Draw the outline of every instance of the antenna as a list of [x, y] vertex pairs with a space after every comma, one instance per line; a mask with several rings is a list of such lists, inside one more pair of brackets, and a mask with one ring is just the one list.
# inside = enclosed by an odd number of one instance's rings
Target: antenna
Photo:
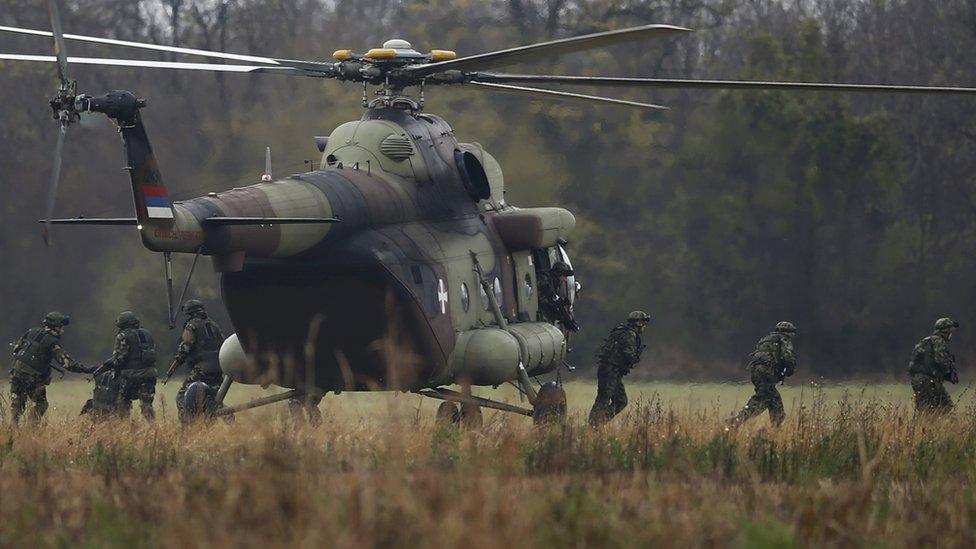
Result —
[[269, 182], [273, 180], [272, 172], [271, 149], [269, 145], [266, 149], [264, 174], [262, 174], [261, 179], [262, 182]]

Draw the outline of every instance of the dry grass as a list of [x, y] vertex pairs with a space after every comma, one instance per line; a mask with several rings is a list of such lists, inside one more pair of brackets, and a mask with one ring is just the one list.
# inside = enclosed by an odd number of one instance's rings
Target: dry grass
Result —
[[526, 418], [488, 413], [483, 429], [471, 433], [432, 425], [434, 402], [422, 404], [414, 395], [330, 395], [322, 405], [328, 420], [317, 429], [290, 424], [280, 406], [244, 413], [232, 425], [221, 422], [181, 429], [172, 418], [172, 406], [155, 426], [136, 420], [92, 425], [73, 416], [89, 388], [79, 382], [52, 386], [55, 409], [45, 426], [35, 429], [0, 427], [0, 546], [372, 546], [670, 546], [913, 545], [972, 546], [976, 543], [976, 418], [966, 403], [950, 418], [913, 418], [903, 386], [849, 386], [820, 390], [794, 388], [784, 396], [793, 409], [786, 427], [772, 431], [764, 418], [728, 434], [720, 423], [748, 394], [747, 387], [645, 384], [630, 391], [637, 404], [605, 430], [591, 431], [580, 418], [594, 391], [588, 382], [569, 385], [575, 413], [567, 425], [539, 431]]

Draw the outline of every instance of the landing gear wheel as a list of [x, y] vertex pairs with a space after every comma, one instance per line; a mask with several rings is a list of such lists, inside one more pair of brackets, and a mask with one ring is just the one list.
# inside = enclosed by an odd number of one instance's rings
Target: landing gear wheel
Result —
[[447, 401], [443, 401], [439, 406], [437, 411], [435, 420], [437, 425], [453, 425], [458, 424], [461, 418], [461, 413], [456, 403]]
[[459, 425], [465, 428], [473, 430], [481, 428], [483, 424], [483, 417], [480, 406], [468, 403], [463, 403], [460, 405], [459, 420]]
[[537, 425], [560, 423], [565, 420], [567, 413], [567, 400], [565, 390], [554, 382], [548, 382], [539, 389], [533, 412], [533, 421]]

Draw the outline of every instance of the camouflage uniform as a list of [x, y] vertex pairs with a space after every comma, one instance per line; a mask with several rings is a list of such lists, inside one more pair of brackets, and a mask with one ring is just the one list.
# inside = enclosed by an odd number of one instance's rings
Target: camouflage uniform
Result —
[[112, 357], [104, 363], [103, 368], [115, 370], [118, 381], [118, 409], [121, 414], [127, 415], [133, 400], [139, 399], [142, 415], [150, 421], [155, 417], [153, 406], [157, 376], [155, 343], [149, 331], [141, 327], [138, 319], [131, 311], [121, 313], [116, 323], [118, 330], [114, 343]]
[[620, 324], [614, 328], [604, 342], [598, 354], [598, 389], [596, 399], [589, 415], [589, 422], [593, 425], [604, 424], [621, 412], [629, 404], [622, 379], [640, 359], [644, 347], [640, 335], [650, 317], [645, 313], [636, 311], [631, 314], [626, 323]]
[[10, 371], [11, 397], [11, 408], [13, 421], [18, 422], [26, 407], [28, 399], [34, 402], [33, 419], [39, 419], [44, 415], [49, 406], [46, 394], [46, 387], [51, 381], [51, 362], [54, 361], [66, 370], [75, 371], [81, 368], [63, 349], [60, 343], [63, 327], [69, 323], [69, 316], [56, 312], [52, 312], [45, 316], [43, 328], [30, 328], [16, 343], [12, 352], [13, 359]]
[[554, 264], [548, 272], [538, 272], [539, 310], [544, 320], [553, 323], [558, 321], [565, 330], [574, 332], [579, 331], [579, 326], [576, 322], [565, 292], [567, 282], [566, 277], [573, 276], [574, 272], [568, 264], [560, 261]]
[[754, 351], [750, 354], [747, 366], [755, 391], [743, 409], [732, 420], [732, 424], [739, 424], [768, 410], [772, 424], [779, 426], [785, 419], [785, 411], [782, 399], [776, 387], [777, 383], [794, 374], [796, 366], [796, 361], [792, 338], [797, 329], [790, 322], [779, 322], [774, 331], [764, 337], [758, 342]]
[[198, 300], [190, 300], [183, 307], [188, 317], [184, 325], [177, 353], [173, 363], [176, 368], [188, 363], [191, 370], [178, 391], [177, 398], [177, 407], [182, 418], [183, 410], [183, 398], [187, 388], [191, 383], [202, 381], [215, 390], [219, 387], [223, 379], [223, 374], [218, 361], [219, 350], [224, 340], [221, 329], [217, 323], [209, 318], [203, 305]]
[[944, 381], [959, 382], [956, 372], [955, 357], [950, 353], [949, 344], [952, 330], [958, 327], [958, 323], [950, 319], [940, 319], [937, 323], [933, 334], [924, 338], [914, 347], [909, 367], [909, 372], [916, 408], [919, 412], [947, 412], [953, 408], [953, 403], [943, 384]]

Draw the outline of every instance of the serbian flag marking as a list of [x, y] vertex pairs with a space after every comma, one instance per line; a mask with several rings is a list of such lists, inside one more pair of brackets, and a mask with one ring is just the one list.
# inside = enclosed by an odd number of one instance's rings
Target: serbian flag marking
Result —
[[174, 217], [172, 209], [172, 205], [165, 187], [147, 185], [142, 188], [148, 217], [155, 219], [173, 219]]

